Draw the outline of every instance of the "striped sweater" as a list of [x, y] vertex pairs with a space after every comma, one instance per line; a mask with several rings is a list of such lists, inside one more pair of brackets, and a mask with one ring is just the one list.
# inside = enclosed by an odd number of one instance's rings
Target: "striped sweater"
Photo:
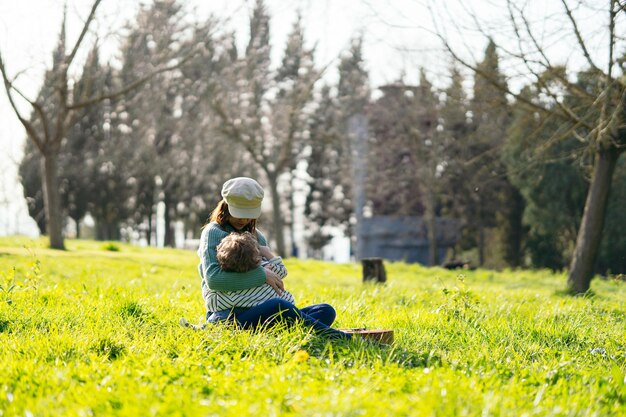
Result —
[[[205, 298], [205, 303], [208, 311], [213, 312], [227, 310], [237, 307], [249, 308], [257, 305], [272, 298], [281, 298], [295, 305], [294, 297], [290, 292], [286, 291], [279, 295], [276, 292], [269, 284], [266, 283], [260, 286], [248, 289], [223, 292], [209, 290]], [[271, 270], [282, 278], [286, 277], [287, 271], [280, 257], [275, 257], [270, 260], [263, 258], [261, 266]]]
[[[212, 312], [230, 309], [234, 307], [251, 307], [269, 299], [279, 297], [272, 287], [266, 283], [266, 277], [264, 265], [283, 278], [288, 274], [279, 256], [262, 262], [261, 266], [246, 272], [231, 272], [222, 270], [217, 260], [217, 246], [223, 238], [236, 230], [229, 225], [224, 226], [211, 222], [202, 231], [198, 253], [200, 258], [199, 271], [201, 278], [202, 292], [207, 311]], [[257, 237], [259, 245], [267, 246], [266, 237], [258, 230]], [[286, 291], [280, 297], [294, 303], [293, 296]]]

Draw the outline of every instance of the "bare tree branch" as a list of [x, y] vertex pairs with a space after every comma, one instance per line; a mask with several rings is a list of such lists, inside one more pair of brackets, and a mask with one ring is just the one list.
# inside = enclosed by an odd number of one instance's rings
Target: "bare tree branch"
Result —
[[43, 148], [44, 144], [33, 125], [24, 117], [22, 115], [17, 106], [11, 93], [12, 90], [15, 90], [7, 76], [6, 68], [0, 52], [0, 71], [2, 75], [5, 88], [9, 102], [12, 108], [18, 119], [24, 127], [31, 138], [35, 143], [39, 150], [43, 152]]
[[66, 73], [69, 67], [76, 55], [78, 50], [80, 47], [87, 32], [89, 27], [95, 16], [96, 10], [101, 2], [101, 0], [95, 0], [92, 6], [91, 10], [87, 19], [84, 24], [81, 32], [70, 54], [66, 57], [65, 61], [66, 65], [65, 71]]
[[[522, 61], [527, 69], [534, 77], [537, 81], [557, 103], [556, 96], [550, 89], [548, 85], [543, 82], [542, 78], [538, 72], [532, 69], [532, 64], [537, 64], [542, 66], [546, 70], [550, 71], [557, 67], [550, 60], [545, 53], [544, 49], [540, 44], [532, 32], [530, 23], [521, 8], [517, 7], [512, 1], [508, 0], [507, 5], [509, 12], [509, 16], [518, 44], [519, 54], [508, 53], [513, 57]], [[523, 37], [520, 31], [513, 9], [514, 7], [522, 20], [526, 34], [529, 36], [535, 48], [535, 52], [540, 54], [542, 60], [537, 60], [529, 59], [524, 50], [522, 41]], [[565, 75], [561, 75], [559, 71], [551, 71], [551, 74], [555, 77], [571, 90], [575, 91], [581, 95], [591, 99], [596, 97], [576, 84], [570, 82]], [[499, 45], [498, 48], [502, 50], [506, 50]]]
[[[523, 51], [522, 42], [522, 38], [515, 15], [513, 12], [513, 6], [510, 0], [507, 3], [510, 19], [518, 42], [518, 46], [521, 54], [519, 58], [523, 62], [527, 69], [535, 78], [537, 83], [553, 100], [560, 108], [574, 119], [578, 119], [578, 117], [572, 113], [570, 109], [566, 108], [552, 91], [549, 85], [543, 81], [543, 77], [532, 68]], [[542, 64], [546, 69], [551, 69], [555, 68], [552, 64], [542, 48], [537, 41], [530, 28], [530, 25], [522, 10], [518, 8], [517, 11], [523, 22], [526, 33], [530, 37], [537, 52], [540, 54], [544, 61]], [[566, 86], [570, 84], [569, 81], [559, 76], [558, 78], [565, 82]], [[557, 75], [559, 73], [552, 71]]]
[[243, 145], [252, 157], [259, 165], [263, 166], [264, 162], [257, 151], [251, 146], [250, 141], [243, 140], [243, 135], [241, 131], [234, 123], [230, 117], [229, 117], [220, 100], [211, 100], [211, 106], [224, 123], [221, 128], [222, 132], [236, 140], [239, 144]]
[[[609, 129], [610, 121], [615, 119], [612, 116], [607, 122], [606, 117], [609, 106], [611, 106], [611, 102], [613, 85], [613, 79], [612, 74], [614, 63], [614, 58], [613, 58], [615, 43], [615, 39], [614, 35], [615, 31], [615, 20], [617, 12], [614, 6], [616, 2], [615, 0], [611, 0], [611, 5], [609, 13], [609, 57], [605, 85], [605, 95], [601, 110], [600, 120], [598, 134], [601, 142], [603, 137], [612, 137], [612, 135], [605, 135], [605, 130]], [[616, 110], [622, 106], [616, 106]]]
[[507, 87], [502, 85], [495, 80], [493, 80], [483, 71], [475, 65], [471, 64], [462, 58], [454, 51], [449, 43], [441, 36], [440, 36], [445, 48], [457, 62], [487, 80], [488, 82], [501, 91], [514, 97], [515, 99], [520, 101], [545, 114], [551, 114], [570, 122], [586, 127], [591, 131], [595, 127], [585, 122], [572, 111], [572, 110], [555, 100], [556, 103], [563, 112], [554, 112], [538, 104], [518, 93], [513, 92]]
[[287, 146], [282, 146], [277, 166], [279, 172], [288, 165], [292, 157], [291, 153], [293, 148], [293, 144], [297, 130], [297, 124], [298, 115], [302, 110], [311, 96], [315, 85], [329, 68], [333, 61], [331, 61], [318, 71], [316, 75], [309, 83], [305, 84], [304, 88], [293, 96], [289, 117], [289, 124]]
[[570, 8], [565, 0], [560, 0], [563, 6], [570, 21], [579, 45], [582, 51], [590, 66], [594, 69], [599, 71], [599, 68], [595, 64], [592, 59], [587, 49], [587, 47], [583, 39], [576, 20], [575, 19]]
[[[31, 100], [19, 89], [11, 81], [10, 88], [14, 91], [34, 109], [38, 116], [42, 124], [44, 134], [42, 143], [48, 142], [50, 133], [47, 119], [44, 113], [42, 105], [36, 101]], [[39, 138], [35, 138], [34, 140], [39, 140]]]
[[158, 68], [149, 73], [143, 77], [112, 93], [97, 96], [78, 103], [73, 104], [67, 107], [70, 110], [74, 110], [88, 106], [102, 101], [108, 99], [112, 99], [120, 97], [137, 88], [149, 81], [157, 75], [179, 68], [195, 55], [196, 52], [192, 52], [182, 60], [173, 64]]

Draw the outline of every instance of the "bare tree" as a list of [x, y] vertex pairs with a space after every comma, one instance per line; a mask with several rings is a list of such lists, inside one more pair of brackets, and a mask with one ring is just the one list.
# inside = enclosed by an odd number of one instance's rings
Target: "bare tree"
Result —
[[211, 102], [211, 106], [222, 122], [220, 130], [223, 135], [241, 147], [246, 155], [267, 177], [273, 210], [272, 219], [277, 252], [283, 256], [287, 254], [284, 236], [285, 216], [279, 186], [280, 176], [295, 170], [296, 158], [302, 146], [307, 127], [314, 86], [322, 74], [314, 68], [313, 51], [304, 46], [304, 31], [298, 18], [288, 38], [281, 67], [275, 71], [270, 68], [270, 48], [269, 27], [270, 17], [262, 0], [258, 0], [250, 20], [250, 37], [245, 56], [235, 59], [230, 69], [224, 72], [222, 80]]
[[[69, 100], [68, 70], [70, 65], [75, 59], [77, 52], [87, 33], [89, 25], [94, 19], [96, 10], [102, 0], [96, 0], [93, 5], [78, 39], [68, 55], [65, 50], [65, 17], [64, 17], [60, 42], [62, 46], [59, 51], [62, 56], [56, 67], [52, 85], [55, 90], [55, 101], [52, 106], [44, 107], [41, 102], [29, 99], [22, 93], [10, 78], [3, 59], [0, 54], [0, 69], [9, 101], [16, 115], [26, 130], [29, 139], [33, 141], [42, 156], [42, 186], [44, 195], [47, 230], [49, 235], [51, 248], [64, 249], [64, 242], [62, 228], [61, 199], [58, 190], [58, 155], [60, 151], [62, 140], [67, 132], [69, 123], [74, 123], [70, 109], [71, 104]], [[39, 119], [41, 128], [37, 128], [32, 122], [22, 115], [16, 103], [16, 95], [27, 101]]]
[[[550, 16], [550, 22], [558, 31], [540, 33], [529, 12], [529, 2], [520, 4], [511, 0], [506, 0], [507, 21], [499, 26], [498, 50], [508, 63], [509, 76], [522, 77], [536, 85], [541, 100], [535, 100], [506, 87], [506, 92], [538, 113], [559, 118], [566, 130], [560, 129], [558, 137], [553, 137], [544, 144], [546, 148], [566, 137], [576, 137], [584, 148], [587, 157], [591, 156], [590, 182], [584, 210], [568, 274], [568, 287], [574, 293], [584, 293], [589, 289], [600, 245], [610, 191], [617, 160], [626, 148], [626, 129], [624, 123], [626, 114], [626, 81], [623, 75], [623, 56], [618, 56], [615, 51], [623, 51], [626, 44], [624, 29], [625, 8], [618, 0], [606, 0], [605, 7], [590, 2], [561, 0], [561, 13]], [[448, 52], [465, 67], [488, 79], [478, 66], [450, 41], [450, 37], [439, 26], [438, 34]], [[572, 56], [577, 55], [585, 64], [581, 67], [573, 67], [571, 56], [568, 63], [558, 63], [551, 55], [555, 48], [552, 42], [572, 50]], [[582, 88], [573, 75], [584, 69], [598, 80], [597, 89]], [[489, 25], [482, 21], [470, 10], [466, 10], [473, 21], [474, 27], [486, 37], [492, 38], [493, 33], [488, 32]], [[593, 31], [584, 32], [590, 19], [597, 19], [602, 14], [605, 26], [593, 25]], [[565, 91], [576, 96], [576, 105], [562, 99]], [[509, 29], [509, 37], [502, 37], [503, 29]], [[503, 85], [497, 80], [489, 80], [494, 86]], [[435, 23], [438, 24], [440, 16], [435, 16]], [[538, 154], [545, 148], [539, 147]]]
[[[53, 99], [52, 105], [46, 106], [37, 99], [29, 99], [16, 84], [17, 76], [11, 77], [0, 52], [0, 70], [7, 95], [13, 111], [25, 129], [29, 138], [41, 154], [42, 186], [43, 190], [47, 230], [52, 248], [64, 249], [63, 218], [59, 189], [58, 168], [58, 159], [62, 142], [70, 128], [75, 125], [81, 114], [81, 110], [90, 105], [121, 96], [141, 86], [156, 75], [179, 67], [184, 59], [171, 61], [169, 58], [142, 75], [122, 86], [118, 90], [105, 93], [101, 92], [90, 96], [73, 97], [69, 72], [70, 68], [75, 61], [79, 50], [88, 36], [89, 29], [94, 20], [101, 0], [94, 0], [89, 13], [85, 20], [79, 35], [72, 48], [68, 50], [65, 47], [65, 15], [63, 21], [59, 47], [57, 56], [58, 60], [51, 71]], [[21, 99], [26, 102], [35, 116], [35, 120], [30, 119], [23, 114], [16, 102]]]

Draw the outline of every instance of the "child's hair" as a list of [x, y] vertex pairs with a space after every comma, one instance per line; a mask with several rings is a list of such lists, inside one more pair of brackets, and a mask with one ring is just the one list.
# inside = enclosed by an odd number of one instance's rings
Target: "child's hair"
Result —
[[233, 272], [246, 272], [259, 266], [261, 261], [261, 257], [257, 239], [249, 232], [231, 233], [223, 239], [217, 247], [217, 260], [223, 270]]

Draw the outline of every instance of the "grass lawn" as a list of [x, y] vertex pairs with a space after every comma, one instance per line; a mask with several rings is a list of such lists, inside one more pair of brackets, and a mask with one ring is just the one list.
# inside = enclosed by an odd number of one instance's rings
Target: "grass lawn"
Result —
[[360, 265], [286, 259], [289, 275], [285, 282], [300, 306], [324, 301], [337, 308], [339, 327], [392, 328], [395, 332], [395, 344], [386, 346], [359, 341], [330, 342], [310, 334], [304, 327], [253, 333], [218, 324], [199, 332], [179, 326], [179, 317], [200, 323], [204, 314], [194, 251], [138, 248], [122, 244], [69, 240], [67, 252], [45, 249], [45, 241], [2, 237], [0, 249], [0, 416], [493, 416], [626, 416], [626, 282], [596, 279], [592, 283], [593, 297], [564, 296], [565, 275], [542, 271], [456, 271], [387, 262], [388, 282], [384, 285], [362, 284]]

